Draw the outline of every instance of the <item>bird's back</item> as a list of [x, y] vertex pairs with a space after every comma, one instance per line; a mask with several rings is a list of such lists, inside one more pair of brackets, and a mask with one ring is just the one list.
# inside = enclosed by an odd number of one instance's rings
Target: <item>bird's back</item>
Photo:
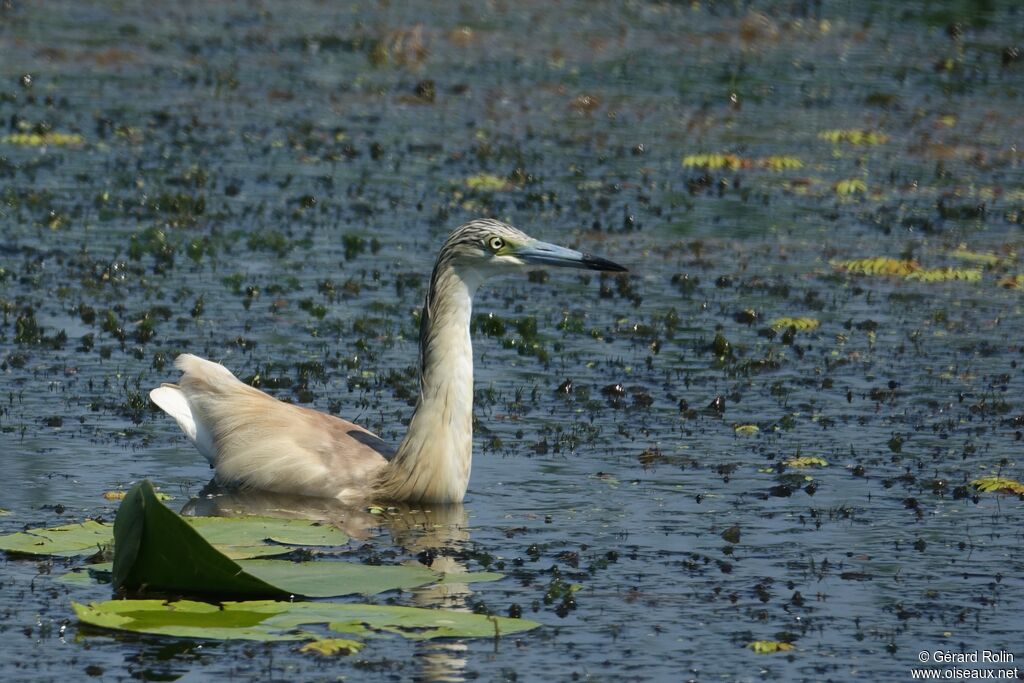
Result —
[[183, 374], [177, 385], [166, 384], [150, 392], [154, 402], [175, 418], [192, 442], [210, 460], [219, 481], [235, 486], [284, 493], [356, 501], [370, 495], [379, 471], [393, 452], [382, 440], [364, 428], [336, 417], [279, 401], [263, 392], [240, 381], [222, 365], [185, 353], [176, 359], [175, 365]]

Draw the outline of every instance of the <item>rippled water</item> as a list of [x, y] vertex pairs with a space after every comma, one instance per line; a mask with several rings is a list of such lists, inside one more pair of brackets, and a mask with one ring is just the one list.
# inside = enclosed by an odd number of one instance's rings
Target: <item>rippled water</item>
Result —
[[[0, 351], [3, 532], [114, 514], [103, 493], [147, 476], [184, 506], [211, 476], [204, 462], [145, 398], [150, 387], [173, 378], [173, 355], [186, 350], [215, 359], [281, 398], [340, 413], [398, 442], [415, 392], [416, 314], [435, 252], [448, 231], [473, 216], [496, 215], [543, 239], [587, 248], [631, 267], [624, 280], [560, 272], [494, 281], [476, 297], [477, 421], [473, 477], [464, 507], [398, 514], [383, 522], [346, 514], [363, 538], [352, 543], [353, 557], [389, 561], [438, 554], [468, 568], [501, 568], [507, 579], [442, 596], [429, 590], [387, 597], [405, 604], [460, 606], [506, 614], [513, 604], [545, 627], [511, 640], [416, 644], [385, 637], [345, 660], [313, 661], [284, 644], [197, 643], [81, 632], [69, 601], [103, 599], [109, 592], [52, 582], [67, 563], [4, 560], [0, 666], [10, 681], [95, 676], [102, 680], [353, 679], [839, 680], [908, 678], [920, 650], [1004, 650], [1024, 657], [1020, 497], [979, 491], [969, 482], [995, 474], [1020, 480], [1022, 357], [1021, 252], [1024, 199], [1020, 156], [1023, 17], [1013, 3], [494, 3], [486, 5], [197, 2], [165, 5], [0, 2]], [[977, 279], [940, 282], [844, 273], [839, 262], [882, 256], [977, 273]], [[770, 326], [777, 317], [814, 317], [821, 326], [791, 336]], [[82, 136], [76, 144], [19, 145], [45, 132]], [[757, 639], [792, 643], [790, 652], [758, 655], [748, 645]], [[877, 145], [827, 137], [836, 130], [878, 132]], [[560, 582], [581, 584], [573, 602], [545, 599]], [[798, 456], [823, 458], [828, 466], [802, 469], [781, 464]], [[723, 169], [684, 157], [730, 153]]]

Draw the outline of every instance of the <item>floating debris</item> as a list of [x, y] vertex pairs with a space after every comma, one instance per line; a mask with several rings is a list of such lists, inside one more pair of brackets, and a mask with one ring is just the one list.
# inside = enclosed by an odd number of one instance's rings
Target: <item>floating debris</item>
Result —
[[863, 194], [867, 192], [867, 185], [862, 179], [848, 179], [839, 181], [834, 186], [835, 193], [841, 196], [848, 196], [858, 194]]
[[1012, 494], [1024, 496], [1024, 484], [1014, 479], [996, 476], [973, 479], [970, 484], [982, 492], [991, 492]]
[[489, 174], [482, 173], [466, 178], [464, 181], [465, 186], [469, 189], [482, 192], [500, 192], [512, 190], [514, 187], [507, 178]]
[[86, 142], [81, 134], [56, 132], [34, 133], [14, 133], [0, 138], [0, 142], [7, 144], [30, 147], [57, 146], [82, 146]]
[[770, 327], [778, 331], [793, 328], [800, 332], [811, 331], [817, 329], [820, 325], [820, 321], [814, 318], [804, 317], [797, 318], [785, 317], [780, 317], [771, 321]]
[[1018, 274], [1014, 275], [1010, 275], [1000, 279], [997, 283], [998, 286], [1011, 289], [1024, 289], [1024, 274]]
[[827, 467], [828, 463], [825, 459], [813, 456], [802, 456], [786, 460], [782, 463], [787, 467], [796, 468], [823, 467]]
[[837, 144], [842, 142], [857, 145], [877, 145], [887, 143], [890, 138], [883, 133], [876, 131], [872, 131], [857, 129], [833, 129], [820, 132], [818, 138]]
[[995, 266], [1002, 263], [1015, 260], [1016, 254], [1012, 252], [1004, 256], [991, 252], [978, 252], [967, 249], [962, 245], [950, 253], [952, 257], [972, 263], [977, 263], [986, 266]]
[[921, 269], [907, 274], [905, 279], [926, 282], [962, 281], [977, 282], [982, 279], [982, 271], [979, 269], [962, 269], [947, 267], [946, 268], [928, 269]]
[[354, 654], [361, 650], [366, 645], [362, 642], [349, 639], [337, 638], [327, 638], [308, 642], [298, 649], [300, 653], [313, 654], [324, 656], [346, 656]]
[[901, 260], [888, 257], [869, 258], [832, 262], [833, 266], [839, 270], [855, 274], [866, 275], [879, 275], [906, 276], [920, 269], [920, 264], [913, 260], [905, 259]]
[[793, 644], [778, 641], [758, 640], [748, 644], [749, 648], [758, 654], [769, 654], [794, 650]]
[[682, 163], [683, 167], [704, 168], [710, 170], [728, 170], [753, 169], [757, 168], [776, 171], [801, 169], [805, 164], [798, 158], [790, 156], [773, 156], [751, 159], [746, 159], [734, 154], [695, 154], [684, 156]]
[[594, 95], [586, 94], [581, 94], [572, 99], [569, 106], [572, 110], [581, 113], [590, 113], [597, 109], [601, 103], [600, 99]]
[[[103, 498], [109, 501], [120, 501], [124, 499], [127, 493], [125, 490], [113, 490], [112, 491], [108, 491], [103, 494]], [[156, 492], [156, 499], [162, 501], [169, 501], [174, 499], [174, 497], [162, 492]]]
[[325, 602], [294, 602], [258, 600], [212, 604], [187, 600], [171, 602], [161, 599], [135, 599], [131, 600], [110, 600], [92, 604], [71, 603], [80, 622], [103, 628], [156, 635], [219, 640], [300, 641], [310, 638], [312, 631], [298, 628], [305, 625], [318, 626], [326, 631], [359, 636], [371, 632], [389, 633], [413, 640], [440, 638], [475, 637], [494, 638], [533, 629], [541, 624], [531, 621], [448, 610], [379, 605]]

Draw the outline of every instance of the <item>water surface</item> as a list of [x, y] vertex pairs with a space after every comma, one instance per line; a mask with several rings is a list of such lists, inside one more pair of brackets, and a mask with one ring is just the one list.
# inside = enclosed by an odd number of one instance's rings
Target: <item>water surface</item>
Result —
[[[506, 615], [514, 605], [545, 628], [515, 638], [420, 645], [382, 637], [354, 657], [315, 662], [286, 644], [202, 643], [82, 632], [69, 601], [107, 598], [108, 590], [53, 583], [65, 561], [4, 560], [0, 666], [10, 681], [92, 676], [102, 680], [516, 679], [521, 680], [844, 680], [908, 678], [920, 650], [1005, 650], [1024, 657], [1020, 497], [980, 492], [969, 482], [990, 475], [1020, 479], [1022, 360], [1022, 251], [1021, 96], [1024, 19], [1014, 3], [557, 3], [472, 4], [191, 2], [172, 5], [0, 2], [0, 350], [3, 531], [114, 515], [102, 494], [148, 476], [182, 506], [209, 480], [210, 470], [145, 393], [174, 376], [172, 358], [183, 350], [215, 359], [281, 398], [342, 414], [398, 442], [415, 394], [416, 317], [435, 252], [450, 229], [480, 214], [506, 219], [539, 238], [592, 250], [629, 266], [627, 278], [559, 272], [494, 281], [476, 297], [476, 455], [466, 505], [367, 525], [350, 556], [394, 563], [430, 551], [470, 569], [501, 569], [508, 578], [458, 595], [391, 594], [399, 604], [453, 605]], [[978, 272], [942, 282], [846, 273], [836, 264], [871, 256], [915, 261], [922, 268]], [[779, 317], [814, 318], [820, 326], [793, 334], [771, 325]], [[759, 639], [793, 644], [789, 653], [756, 654], [748, 645]], [[822, 457], [827, 467], [786, 467], [794, 457]], [[700, 154], [734, 155], [707, 166]], [[584, 587], [566, 600], [563, 585]]]

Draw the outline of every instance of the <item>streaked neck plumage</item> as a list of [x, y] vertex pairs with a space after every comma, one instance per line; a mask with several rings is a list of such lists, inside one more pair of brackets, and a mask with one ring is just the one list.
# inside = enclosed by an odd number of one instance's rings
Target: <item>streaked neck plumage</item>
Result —
[[406, 435], [389, 465], [383, 470], [377, 489], [381, 497], [412, 502], [457, 503], [463, 501], [470, 475], [472, 450], [473, 359], [470, 331], [472, 297], [485, 276], [477, 270], [459, 266], [442, 255], [435, 266], [422, 314], [420, 332], [420, 394]]

